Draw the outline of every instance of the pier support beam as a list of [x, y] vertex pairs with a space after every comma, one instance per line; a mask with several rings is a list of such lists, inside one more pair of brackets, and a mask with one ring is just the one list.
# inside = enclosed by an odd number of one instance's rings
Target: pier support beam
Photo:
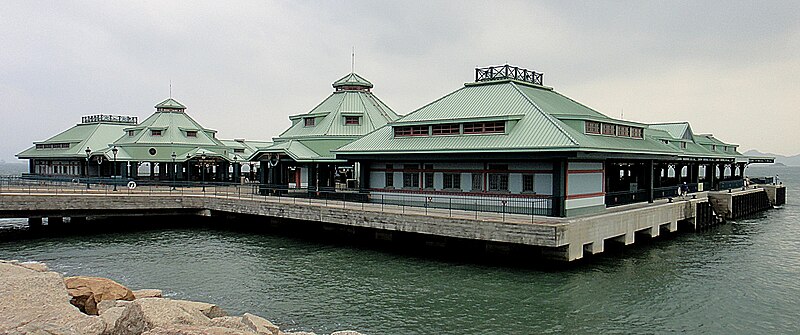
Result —
[[593, 255], [595, 254], [602, 253], [604, 250], [604, 240], [598, 240], [600, 241], [596, 241], [584, 245], [584, 251]]
[[655, 225], [655, 226], [648, 228], [641, 232], [643, 232], [646, 236], [647, 234], [650, 238], [654, 238], [659, 236], [660, 234], [660, 225]]
[[584, 246], [580, 244], [576, 243], [568, 245], [568, 248], [566, 257], [568, 261], [571, 261], [583, 258]]
[[628, 245], [633, 244], [635, 240], [635, 232], [630, 232], [626, 233], [623, 235], [612, 238], [613, 241], [621, 243], [627, 246]]

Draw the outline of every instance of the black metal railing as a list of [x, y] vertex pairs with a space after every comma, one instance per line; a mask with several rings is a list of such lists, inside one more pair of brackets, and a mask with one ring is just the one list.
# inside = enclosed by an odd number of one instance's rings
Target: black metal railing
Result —
[[493, 66], [475, 69], [475, 81], [478, 82], [506, 79], [512, 79], [539, 85], [543, 85], [543, 73], [540, 73], [522, 68], [517, 67], [506, 64], [501, 66]]
[[[606, 195], [606, 205], [610, 207], [634, 203], [649, 201], [648, 190], [641, 189], [643, 190], [629, 191], [607, 192]], [[669, 198], [674, 198], [680, 196], [680, 185], [670, 186], [658, 187], [653, 189], [653, 200]], [[698, 192], [699, 187], [697, 186], [701, 183], [687, 183], [688, 189], [687, 193], [694, 193]]]
[[402, 193], [380, 193], [357, 189], [314, 190], [290, 188], [285, 185], [277, 185], [253, 183], [193, 182], [181, 181], [131, 180], [111, 178], [29, 177], [0, 177], [0, 193], [42, 194], [133, 195], [154, 195], [211, 196], [229, 198], [283, 202], [378, 211], [389, 211], [401, 213], [432, 214], [454, 217], [481, 219], [500, 219], [505, 222], [508, 215], [518, 220], [528, 220], [532, 222], [536, 216], [561, 216], [563, 197], [546, 196], [524, 197], [501, 195], [482, 196], [478, 195], [449, 195]]

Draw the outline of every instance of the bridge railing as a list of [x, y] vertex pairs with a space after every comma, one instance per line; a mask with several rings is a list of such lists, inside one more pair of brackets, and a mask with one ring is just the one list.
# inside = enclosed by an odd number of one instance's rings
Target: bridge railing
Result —
[[533, 222], [537, 216], [558, 216], [563, 200], [557, 197], [537, 195], [533, 196], [522, 196], [506, 194], [483, 195], [450, 193], [446, 194], [420, 194], [396, 192], [389, 193], [355, 189], [318, 190], [298, 189], [291, 189], [284, 185], [275, 185], [252, 183], [191, 182], [133, 181], [105, 178], [35, 178], [27, 177], [0, 177], [0, 193], [13, 194], [61, 194], [153, 196], [162, 195], [200, 196], [269, 201], [284, 203], [306, 204], [387, 212], [445, 215], [451, 217], [460, 217], [478, 219], [500, 219], [506, 222], [506, 217]]

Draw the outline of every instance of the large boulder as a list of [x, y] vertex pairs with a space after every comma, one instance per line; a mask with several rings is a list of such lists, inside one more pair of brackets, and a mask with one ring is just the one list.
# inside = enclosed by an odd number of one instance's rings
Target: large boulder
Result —
[[0, 261], [0, 334], [101, 334], [105, 328], [105, 324], [99, 317], [86, 315], [69, 303], [70, 297], [65, 287], [63, 277], [60, 273], [46, 271], [46, 267], [38, 266], [23, 266], [15, 262]]
[[186, 309], [199, 311], [204, 315], [209, 318], [213, 318], [220, 317], [228, 315], [223, 309], [216, 305], [208, 303], [191, 301], [181, 300], [171, 300], [175, 303]]
[[87, 314], [94, 315], [98, 315], [97, 303], [104, 300], [134, 300], [134, 296], [132, 291], [126, 287], [110, 279], [97, 277], [90, 277], [79, 276], [75, 277], [68, 277], [63, 280], [66, 285], [67, 290], [72, 298], [71, 303]]
[[142, 289], [138, 290], [134, 290], [133, 292], [135, 299], [146, 298], [152, 298], [154, 297], [159, 298], [163, 297], [163, 293], [162, 290], [156, 289]]
[[275, 326], [272, 322], [260, 317], [249, 313], [245, 313], [242, 317], [242, 322], [253, 330], [260, 335], [279, 335], [280, 332], [279, 327]]
[[212, 318], [210, 324], [212, 326], [217, 327], [228, 328], [248, 332], [255, 334], [254, 330], [249, 327], [243, 323], [243, 318], [240, 316], [224, 316], [222, 317]]
[[210, 319], [198, 310], [189, 308], [186, 308], [184, 304], [178, 303], [170, 299], [160, 298], [144, 298], [137, 299], [125, 307], [121, 317], [116, 322], [110, 334], [119, 335], [137, 335], [160, 327], [165, 328], [181, 325], [188, 326], [210, 326]]
[[199, 326], [174, 325], [170, 326], [158, 327], [141, 334], [144, 335], [256, 335], [252, 332], [222, 327], [208, 326], [207, 327]]
[[100, 315], [101, 318], [105, 323], [106, 326], [104, 334], [108, 334], [112, 333], [115, 327], [117, 322], [122, 316], [125, 310], [125, 307], [113, 307], [103, 311]]
[[125, 307], [132, 302], [128, 301], [122, 300], [103, 300], [97, 304], [98, 313], [101, 315], [107, 310], [111, 308], [118, 307]]

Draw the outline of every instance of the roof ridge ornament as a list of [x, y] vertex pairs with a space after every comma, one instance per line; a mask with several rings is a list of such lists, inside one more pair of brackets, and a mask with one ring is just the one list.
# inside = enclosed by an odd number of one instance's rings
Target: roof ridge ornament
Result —
[[506, 64], [499, 66], [492, 66], [475, 69], [475, 82], [485, 82], [499, 80], [511, 79], [543, 86], [543, 73], [538, 72]]

